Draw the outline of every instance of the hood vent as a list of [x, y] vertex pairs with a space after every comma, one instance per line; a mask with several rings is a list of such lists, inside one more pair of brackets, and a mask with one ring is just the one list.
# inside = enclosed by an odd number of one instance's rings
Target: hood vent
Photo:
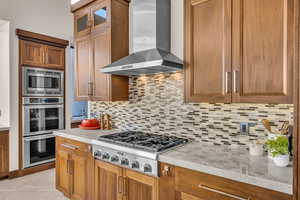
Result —
[[102, 67], [102, 72], [111, 74], [127, 76], [161, 73], [162, 72], [172, 72], [184, 69], [183, 68], [183, 62], [177, 57], [170, 52], [171, 34], [170, 32], [171, 26], [170, 20], [171, 16], [171, 7], [170, 0], [131, 0], [132, 16], [132, 21], [133, 51], [134, 53], [115, 62], [103, 68]]

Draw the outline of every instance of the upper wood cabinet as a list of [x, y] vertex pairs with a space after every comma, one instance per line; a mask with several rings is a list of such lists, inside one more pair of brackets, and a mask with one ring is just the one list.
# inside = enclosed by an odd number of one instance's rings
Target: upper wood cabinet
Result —
[[233, 102], [240, 102], [277, 103], [292, 103], [293, 83], [294, 50], [296, 45], [295, 37], [297, 25], [295, 21], [295, 11], [294, 0], [238, 0], [233, 2], [233, 95]]
[[185, 77], [186, 86], [185, 91], [186, 102], [230, 102], [261, 103], [292, 103], [294, 54], [296, 42], [294, 38], [297, 32], [297, 24], [295, 20], [295, 11], [294, 0], [278, 0], [274, 1], [270, 0], [187, 0], [185, 5], [186, 15], [186, 43], [185, 58], [186, 62]]
[[8, 175], [9, 171], [9, 135], [8, 131], [0, 131], [0, 178], [2, 178]]
[[229, 82], [231, 69], [231, 0], [192, 0], [194, 1], [188, 0], [186, 6], [186, 56], [185, 76], [186, 82], [186, 100], [190, 102], [231, 102], [231, 97]]
[[75, 30], [76, 46], [76, 93], [75, 95], [77, 100], [108, 101], [113, 101], [128, 100], [128, 77], [116, 76], [102, 73], [101, 68], [128, 55], [129, 51], [129, 5], [127, 1], [123, 0], [98, 0], [78, 10], [74, 13], [75, 25], [74, 24]]
[[61, 69], [63, 70], [65, 65], [65, 48], [58, 47], [47, 45], [41, 43], [30, 41], [20, 40], [20, 59], [21, 65], [26, 65], [36, 67], [46, 68]]

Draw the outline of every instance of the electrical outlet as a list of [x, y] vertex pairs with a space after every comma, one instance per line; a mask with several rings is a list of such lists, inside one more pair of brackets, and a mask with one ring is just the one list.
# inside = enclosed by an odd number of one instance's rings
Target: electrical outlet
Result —
[[241, 122], [240, 125], [240, 135], [244, 135], [245, 136], [249, 135], [249, 123], [247, 122]]

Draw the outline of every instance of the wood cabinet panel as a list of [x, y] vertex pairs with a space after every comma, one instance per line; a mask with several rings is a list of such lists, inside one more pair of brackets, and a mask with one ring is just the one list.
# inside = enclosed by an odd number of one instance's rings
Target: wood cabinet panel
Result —
[[56, 187], [59, 191], [63, 192], [65, 196], [69, 197], [70, 195], [70, 178], [69, 174], [70, 166], [69, 158], [69, 154], [68, 152], [63, 150], [57, 149], [56, 152]]
[[71, 154], [71, 167], [70, 174], [72, 175], [71, 178], [72, 183], [71, 184], [71, 199], [74, 200], [85, 200], [87, 199], [88, 187], [88, 171], [91, 169], [88, 169], [88, 156], [84, 155]]
[[93, 87], [93, 95], [92, 99], [96, 101], [108, 101], [110, 98], [110, 85], [111, 75], [102, 73], [100, 70], [107, 65], [111, 63], [110, 58], [110, 36], [109, 32], [102, 32], [93, 37], [92, 38], [92, 48], [94, 53], [93, 60], [93, 78], [94, 82]]
[[292, 196], [282, 193], [262, 188], [256, 186], [238, 182], [220, 177], [215, 176], [187, 169], [176, 167], [175, 172], [175, 190], [179, 192], [188, 194], [199, 198], [205, 200], [215, 199], [216, 200], [235, 200], [239, 198], [245, 199], [258, 200], [270, 200], [268, 199], [285, 200], [292, 199]]
[[205, 199], [201, 199], [199, 198], [185, 193], [181, 193], [180, 196], [180, 200], [203, 200]]
[[231, 102], [230, 83], [229, 85], [231, 68], [231, 0], [188, 0], [186, 4], [186, 53], [185, 57], [186, 63], [185, 73], [186, 77], [186, 101], [191, 102], [195, 101], [202, 102]]
[[25, 65], [42, 67], [45, 66], [45, 47], [43, 44], [35, 42], [30, 41], [20, 40], [20, 59], [21, 65]]
[[63, 70], [65, 65], [65, 50], [66, 49], [52, 46], [46, 46], [46, 63], [47, 67], [59, 69]]
[[126, 187], [127, 188], [127, 192], [125, 194], [125, 200], [142, 200], [140, 199], [147, 200], [158, 200], [158, 182], [157, 178], [148, 176], [131, 170], [126, 169], [125, 172], [124, 176], [126, 180], [125, 188]]
[[0, 178], [7, 176], [9, 171], [9, 135], [7, 131], [1, 131], [0, 134]]
[[91, 80], [90, 76], [91, 64], [91, 57], [90, 38], [88, 37], [83, 37], [85, 38], [78, 39], [76, 42], [76, 95], [75, 93], [76, 100], [81, 101], [88, 101], [91, 95]]
[[234, 77], [233, 84], [234, 95], [233, 93], [234, 102], [247, 102], [270, 103], [292, 103], [293, 79], [293, 53], [295, 46], [294, 38], [297, 26], [294, 22], [294, 0], [234, 0], [233, 7], [233, 42], [234, 46], [233, 51], [233, 69]]
[[77, 38], [89, 35], [91, 30], [91, 14], [90, 7], [85, 7], [80, 9], [74, 13], [74, 34], [75, 38]]
[[123, 184], [123, 179], [122, 174], [123, 176], [122, 168], [113, 165], [100, 161], [96, 160], [95, 163], [95, 200], [122, 200], [123, 198], [124, 185]]

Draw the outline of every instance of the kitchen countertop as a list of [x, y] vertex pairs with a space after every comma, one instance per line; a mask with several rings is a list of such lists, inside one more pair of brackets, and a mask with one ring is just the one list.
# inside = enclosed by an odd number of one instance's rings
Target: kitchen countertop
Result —
[[[219, 146], [198, 142], [194, 142], [168, 151], [159, 155], [159, 161], [181, 167], [201, 172], [226, 178], [237, 181], [254, 185], [273, 190], [289, 194], [292, 194], [292, 182], [293, 176], [292, 171], [292, 167], [282, 168], [276, 167], [270, 159], [266, 156], [250, 156], [248, 150], [244, 148], [238, 148], [232, 149], [226, 146]], [[90, 144], [95, 144], [99, 136], [111, 134], [119, 132], [119, 130], [89, 130], [89, 131], [78, 129], [72, 129], [68, 130], [54, 131], [55, 135], [71, 139]]]
[[6, 131], [10, 129], [10, 126], [9, 125], [0, 123], [0, 131]]
[[120, 131], [116, 130], [84, 130], [77, 128], [73, 129], [65, 130], [54, 131], [54, 135], [64, 137], [70, 139], [76, 140], [85, 143], [91, 144], [95, 143], [92, 141], [97, 140], [97, 138], [100, 136], [112, 134]]
[[239, 147], [234, 149], [226, 146], [220, 146], [199, 142], [194, 142], [181, 147], [180, 147], [162, 154], [159, 157], [159, 161], [181, 167], [201, 172], [226, 178], [237, 181], [254, 185], [273, 190], [289, 194], [292, 194], [293, 178], [293, 167], [288, 167], [282, 168], [275, 166], [272, 160], [267, 157], [267, 155], [263, 156], [251, 156], [246, 148]]

